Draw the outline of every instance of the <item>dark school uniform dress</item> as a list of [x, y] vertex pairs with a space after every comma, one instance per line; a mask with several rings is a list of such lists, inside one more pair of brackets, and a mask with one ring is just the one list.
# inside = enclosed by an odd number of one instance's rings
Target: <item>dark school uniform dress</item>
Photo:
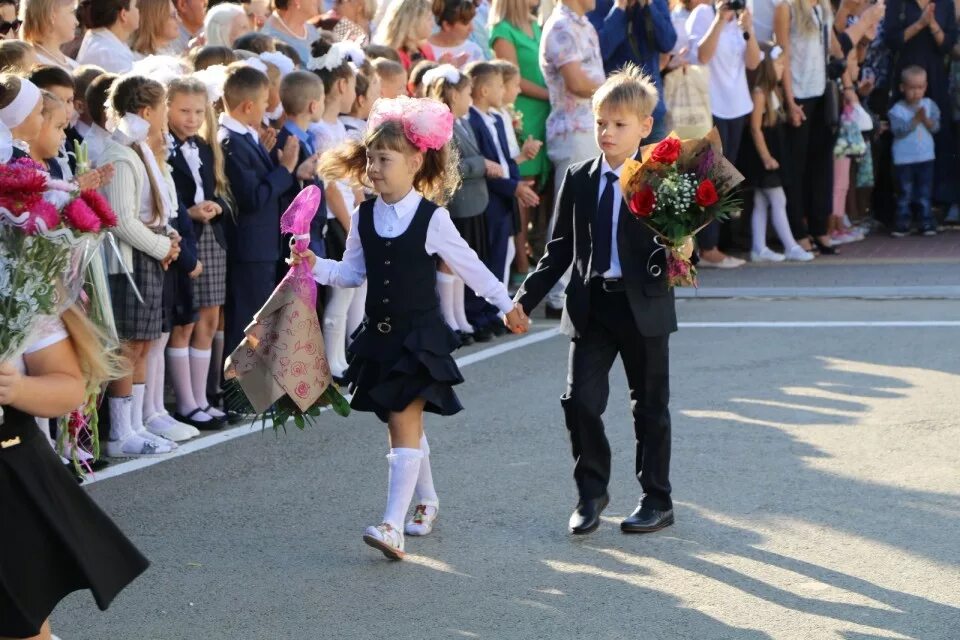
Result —
[[106, 610], [118, 593], [148, 568], [148, 561], [79, 485], [73, 475], [65, 468], [39, 429], [34, 417], [10, 407], [4, 407], [4, 421], [0, 428], [0, 525], [0, 636], [22, 638], [39, 634], [40, 627], [60, 601], [73, 591], [90, 589], [100, 610]]

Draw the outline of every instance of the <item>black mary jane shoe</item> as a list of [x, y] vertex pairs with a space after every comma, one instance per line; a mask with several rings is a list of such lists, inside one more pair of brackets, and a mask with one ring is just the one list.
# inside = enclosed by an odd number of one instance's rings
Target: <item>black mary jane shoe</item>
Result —
[[498, 338], [505, 335], [510, 332], [503, 323], [499, 322], [493, 322], [489, 328], [493, 335]]
[[475, 330], [473, 336], [475, 343], [483, 343], [490, 342], [493, 338], [493, 334], [489, 327], [475, 327]]
[[660, 510], [645, 506], [641, 504], [633, 513], [621, 522], [621, 531], [625, 533], [649, 533], [657, 531], [674, 524], [674, 516], [672, 508], [665, 510]]
[[466, 347], [474, 344], [475, 340], [473, 334], [461, 331], [457, 332], [461, 342], [461, 347]]
[[226, 415], [222, 416], [215, 416], [210, 412], [214, 409], [212, 405], [209, 405], [204, 408], [200, 409], [205, 413], [211, 417], [213, 421], [216, 421], [224, 424], [228, 421]]
[[204, 421], [195, 420], [193, 416], [203, 412], [203, 409], [198, 408], [185, 415], [174, 413], [173, 418], [177, 421], [192, 426], [201, 431], [216, 431], [224, 428], [225, 422], [215, 419]]
[[600, 523], [600, 517], [603, 511], [609, 505], [609, 495], [605, 494], [599, 497], [588, 499], [581, 499], [573, 513], [570, 517], [568, 524], [570, 532], [575, 535], [583, 535], [591, 533], [599, 527]]

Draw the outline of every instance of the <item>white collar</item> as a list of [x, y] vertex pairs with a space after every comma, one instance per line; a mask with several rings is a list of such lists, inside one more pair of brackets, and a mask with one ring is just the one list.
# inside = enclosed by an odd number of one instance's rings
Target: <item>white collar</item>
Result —
[[488, 124], [495, 124], [496, 120], [493, 113], [481, 111], [481, 110], [473, 106], [469, 107], [477, 112]]
[[121, 47], [129, 51], [130, 49], [129, 45], [120, 40], [110, 29], [106, 28], [98, 28], [90, 31], [92, 37], [98, 36], [112, 42], [111, 45]]
[[[605, 156], [600, 156], [602, 157], [601, 166], [601, 176], [605, 175], [608, 172], [612, 171], [616, 174], [619, 179], [625, 166], [626, 162], [621, 163], [621, 165], [616, 169], [612, 169], [608, 163]], [[637, 151], [634, 152], [628, 155], [627, 158], [635, 158], [637, 154]]]
[[409, 193], [404, 198], [393, 204], [389, 204], [383, 201], [382, 197], [378, 196], [377, 203], [380, 207], [393, 210], [399, 219], [403, 219], [415, 213], [423, 197], [414, 189], [411, 189]]
[[74, 126], [77, 132], [83, 140], [88, 135], [92, 128], [92, 126], [85, 123], [85, 122], [78, 120]]
[[222, 113], [219, 117], [219, 124], [229, 130], [242, 135], [250, 134], [253, 135], [255, 141], [259, 142], [259, 132], [252, 128], [245, 125], [236, 119], [226, 113]]

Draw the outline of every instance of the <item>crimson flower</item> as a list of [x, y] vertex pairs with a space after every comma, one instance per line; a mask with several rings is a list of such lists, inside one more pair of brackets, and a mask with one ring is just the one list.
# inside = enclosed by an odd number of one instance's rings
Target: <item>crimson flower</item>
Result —
[[719, 199], [714, 183], [709, 178], [701, 182], [696, 191], [695, 200], [698, 205], [702, 207], [708, 207], [716, 203]]
[[668, 137], [659, 143], [654, 149], [651, 155], [651, 159], [657, 163], [666, 164], [672, 164], [678, 160], [681, 150], [681, 144], [680, 139]]
[[57, 227], [60, 222], [60, 218], [55, 206], [48, 202], [41, 200], [30, 208], [29, 213], [29, 218], [24, 228], [28, 235], [34, 235], [40, 231], [39, 223], [42, 221], [46, 230], [51, 230]]
[[96, 191], [92, 190], [81, 191], [80, 196], [89, 208], [93, 211], [100, 221], [102, 227], [108, 228], [117, 226], [118, 222], [117, 217], [106, 198]]
[[629, 200], [628, 207], [635, 216], [648, 219], [651, 215], [656, 205], [656, 197], [653, 191], [649, 186], [646, 186], [633, 194]]
[[62, 211], [63, 216], [67, 224], [74, 229], [82, 233], [89, 233], [99, 231], [101, 227], [101, 223], [99, 218], [91, 208], [80, 198], [76, 198], [69, 203]]

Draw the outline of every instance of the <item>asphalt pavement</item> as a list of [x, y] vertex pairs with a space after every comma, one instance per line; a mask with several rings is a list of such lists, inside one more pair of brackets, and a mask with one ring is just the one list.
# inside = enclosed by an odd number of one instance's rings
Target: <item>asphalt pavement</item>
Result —
[[357, 413], [345, 420], [326, 413], [316, 427], [277, 435], [244, 428], [243, 435], [143, 469], [119, 467], [87, 489], [153, 562], [152, 567], [101, 614], [88, 593], [73, 594], [53, 614], [54, 631], [64, 640], [260, 640], [473, 638], [496, 639], [903, 639], [960, 639], [960, 424], [957, 419], [960, 382], [960, 302], [950, 301], [684, 300], [677, 303], [683, 327], [672, 339], [673, 482], [677, 524], [657, 534], [624, 536], [617, 525], [636, 505], [639, 487], [632, 473], [633, 438], [622, 367], [615, 365], [606, 424], [615, 454], [610, 504], [600, 531], [573, 539], [565, 529], [575, 499], [570, 452], [558, 399], [564, 388], [568, 343], [550, 322], [536, 321], [533, 338], [510, 338], [463, 352], [465, 383], [458, 389], [467, 410], [452, 418], [427, 417], [433, 468], [441, 500], [440, 519], [431, 537], [407, 540], [408, 560], [392, 564], [359, 540], [363, 526], [378, 523], [386, 494], [385, 429], [371, 416]]

